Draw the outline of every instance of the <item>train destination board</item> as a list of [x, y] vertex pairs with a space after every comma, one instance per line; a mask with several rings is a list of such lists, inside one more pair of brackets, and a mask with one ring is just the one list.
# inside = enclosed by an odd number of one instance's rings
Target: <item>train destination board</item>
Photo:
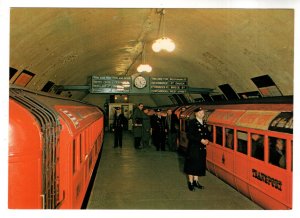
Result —
[[91, 77], [90, 86], [90, 93], [130, 93], [131, 86], [132, 82], [132, 80], [130, 76], [93, 76]]
[[188, 79], [185, 77], [153, 77], [151, 78], [150, 79], [150, 93], [153, 94], [180, 94], [187, 93], [188, 87]]
[[111, 93], [137, 94], [141, 93], [146, 94], [182, 94], [187, 93], [188, 89], [188, 79], [185, 77], [145, 77], [147, 82], [148, 80], [150, 84], [145, 86], [147, 87], [138, 89], [133, 86], [133, 82], [135, 77], [127, 76], [91, 76], [89, 84], [90, 84], [90, 93], [96, 93], [100, 94]]

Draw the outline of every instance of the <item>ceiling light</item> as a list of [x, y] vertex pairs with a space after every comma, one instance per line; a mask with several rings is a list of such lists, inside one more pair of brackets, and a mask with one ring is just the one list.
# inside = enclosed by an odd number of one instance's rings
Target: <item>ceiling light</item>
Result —
[[145, 58], [146, 54], [145, 44], [144, 44], [141, 54], [142, 62], [137, 68], [137, 70], [139, 73], [144, 72], [148, 72], [148, 73], [152, 71], [152, 67], [148, 64], [144, 63], [147, 61], [145, 61], [146, 57]]
[[159, 11], [156, 12], [160, 14], [160, 20], [158, 34], [162, 36], [153, 42], [155, 43], [152, 44], [152, 50], [155, 52], [159, 52], [163, 50], [167, 51], [168, 52], [173, 52], [175, 49], [175, 44], [172, 39], [169, 38], [165, 36], [165, 21], [164, 17], [165, 13], [165, 9], [163, 9]]

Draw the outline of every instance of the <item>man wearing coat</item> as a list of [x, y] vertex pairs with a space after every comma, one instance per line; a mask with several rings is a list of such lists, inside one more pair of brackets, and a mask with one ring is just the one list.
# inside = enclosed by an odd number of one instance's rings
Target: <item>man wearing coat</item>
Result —
[[133, 129], [134, 141], [134, 145], [135, 149], [139, 149], [142, 147], [141, 144], [142, 133], [143, 129], [142, 130], [143, 123], [144, 113], [142, 110], [144, 106], [142, 103], [139, 103], [138, 107], [134, 110], [132, 117], [133, 123]]
[[172, 111], [173, 110], [169, 109], [167, 111], [167, 115], [165, 121], [165, 126], [167, 137], [168, 147], [169, 151], [176, 151], [177, 149], [177, 138], [179, 127], [179, 121], [177, 117]]
[[114, 148], [118, 147], [122, 148], [122, 141], [123, 129], [127, 121], [127, 120], [122, 112], [120, 107], [116, 107], [115, 110], [116, 110], [114, 116], [113, 126], [113, 130], [115, 135], [114, 140]]
[[161, 116], [161, 109], [157, 109], [155, 110], [156, 114], [153, 117], [151, 121], [152, 131], [152, 137], [153, 143], [156, 148], [157, 151], [162, 150], [160, 151], [165, 151], [165, 142], [166, 138], [165, 125], [165, 118]]

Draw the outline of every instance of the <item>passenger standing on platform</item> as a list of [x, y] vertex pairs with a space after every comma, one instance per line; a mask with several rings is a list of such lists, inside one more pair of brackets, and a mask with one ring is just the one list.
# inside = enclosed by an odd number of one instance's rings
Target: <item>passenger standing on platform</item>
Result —
[[206, 146], [209, 142], [208, 137], [209, 139], [209, 133], [206, 122], [203, 120], [205, 113], [202, 108], [198, 108], [194, 110], [195, 118], [190, 121], [187, 131], [187, 137], [189, 141], [186, 153], [185, 165], [184, 166], [184, 171], [187, 175], [188, 179], [188, 187], [190, 191], [194, 191], [196, 187], [200, 189], [205, 188], [199, 182], [199, 176], [206, 176]]
[[177, 117], [172, 111], [173, 110], [169, 109], [167, 111], [167, 116], [165, 120], [166, 121], [165, 128], [166, 128], [168, 147], [169, 151], [176, 151], [177, 149], [177, 137], [179, 126], [179, 121]]
[[139, 103], [138, 107], [134, 110], [132, 117], [133, 126], [134, 144], [135, 149], [140, 149], [141, 147], [142, 128], [143, 122], [144, 114], [142, 110], [144, 106], [142, 103]]
[[118, 147], [122, 148], [122, 142], [123, 128], [127, 120], [122, 112], [120, 107], [116, 107], [115, 110], [113, 125], [114, 139], [114, 148]]
[[165, 127], [165, 118], [161, 116], [161, 109], [157, 109], [155, 110], [156, 114], [153, 117], [151, 125], [152, 127], [152, 137], [153, 143], [156, 148], [157, 151], [162, 150], [160, 151], [165, 151], [165, 142], [166, 138]]
[[150, 143], [150, 139], [152, 132], [150, 118], [148, 114], [149, 110], [146, 108], [143, 109], [144, 115], [144, 116], [142, 124], [142, 144], [144, 148], [147, 147], [149, 147]]

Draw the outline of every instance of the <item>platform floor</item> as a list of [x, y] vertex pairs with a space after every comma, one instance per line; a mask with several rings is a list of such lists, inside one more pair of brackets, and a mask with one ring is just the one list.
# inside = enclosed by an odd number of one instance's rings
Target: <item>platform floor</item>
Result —
[[133, 145], [133, 136], [129, 131], [123, 134], [123, 148], [113, 148], [113, 133], [106, 133], [103, 146], [102, 154], [91, 194], [88, 202], [87, 209], [152, 209], [179, 210], [188, 209], [195, 210], [205, 209], [209, 210], [213, 209], [232, 210], [261, 210], [262, 208], [207, 171], [207, 175], [199, 180], [201, 184], [205, 186], [204, 190], [189, 191], [186, 182], [186, 177], [183, 171], [184, 157], [176, 152], [162, 151], [156, 151], [153, 146], [147, 148], [136, 150]]

